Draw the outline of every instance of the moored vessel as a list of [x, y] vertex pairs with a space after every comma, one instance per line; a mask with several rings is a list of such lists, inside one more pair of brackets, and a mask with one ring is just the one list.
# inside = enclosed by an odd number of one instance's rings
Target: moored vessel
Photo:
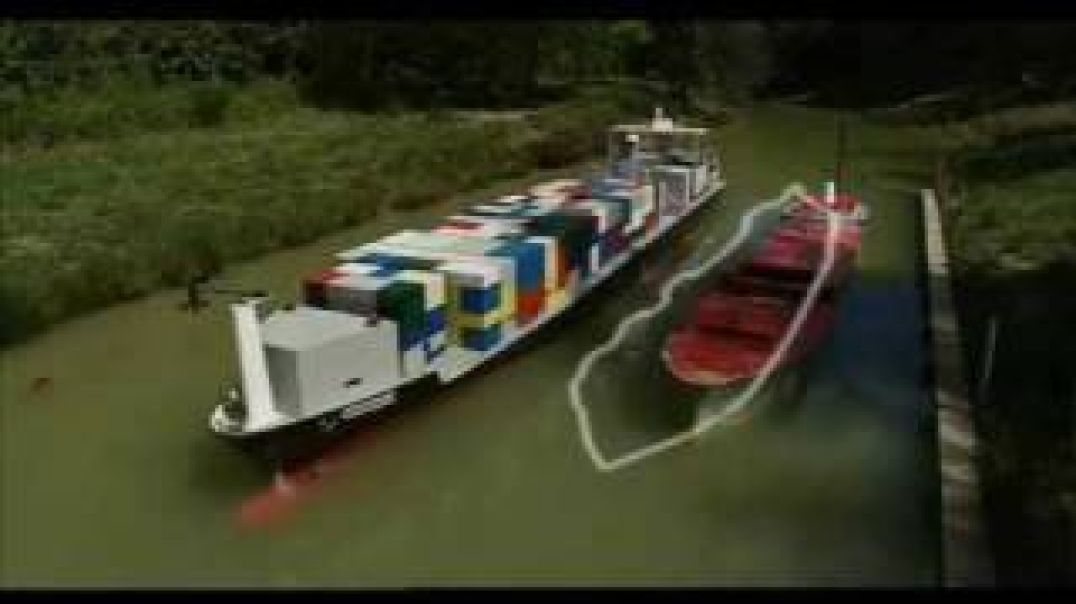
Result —
[[[775, 355], [780, 354], [776, 367], [796, 364], [813, 352], [831, 331], [835, 323], [837, 295], [849, 278], [859, 251], [861, 236], [858, 217], [866, 215], [865, 206], [854, 196], [835, 196], [832, 191], [824, 198], [802, 198], [785, 210], [783, 222], [767, 238], [760, 251], [730, 275], [723, 277], [715, 288], [696, 299], [685, 321], [667, 337], [662, 352], [663, 363], [669, 372], [684, 384], [708, 387], [729, 386], [748, 381], [759, 375]], [[792, 337], [786, 351], [779, 347], [793, 327], [794, 319], [804, 303], [808, 303], [802, 323]], [[831, 266], [823, 267], [828, 228], [835, 228]], [[811, 301], [805, 300], [808, 289], [816, 278], [821, 278], [821, 293]], [[836, 219], [831, 223], [825, 222], [828, 212]], [[836, 199], [846, 200], [838, 205]]]

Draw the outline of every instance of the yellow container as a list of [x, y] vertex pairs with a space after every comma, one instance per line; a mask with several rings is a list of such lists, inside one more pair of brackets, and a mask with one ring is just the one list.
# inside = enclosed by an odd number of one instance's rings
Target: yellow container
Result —
[[480, 315], [464, 313], [460, 313], [457, 317], [457, 323], [456, 327], [461, 330], [465, 328], [483, 329], [501, 322], [506, 317], [501, 309]]
[[566, 305], [569, 300], [569, 292], [565, 289], [560, 289], [549, 293], [547, 299], [547, 307], [552, 313], [560, 310]]

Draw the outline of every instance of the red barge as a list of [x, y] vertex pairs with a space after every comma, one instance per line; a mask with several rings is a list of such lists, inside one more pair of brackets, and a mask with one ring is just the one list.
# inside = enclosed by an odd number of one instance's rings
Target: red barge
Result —
[[685, 322], [666, 338], [662, 354], [665, 366], [679, 381], [698, 386], [727, 386], [750, 380], [760, 373], [775, 353], [788, 332], [808, 290], [822, 267], [828, 228], [825, 218], [827, 211], [837, 212], [834, 262], [825, 278], [821, 295], [816, 298], [778, 367], [798, 363], [818, 347], [834, 326], [836, 314], [836, 293], [848, 281], [861, 245], [861, 223], [867, 209], [855, 196], [831, 194], [825, 198], [803, 198], [786, 210], [782, 223], [768, 238], [758, 253], [734, 273], [723, 278], [715, 289], [698, 298]]

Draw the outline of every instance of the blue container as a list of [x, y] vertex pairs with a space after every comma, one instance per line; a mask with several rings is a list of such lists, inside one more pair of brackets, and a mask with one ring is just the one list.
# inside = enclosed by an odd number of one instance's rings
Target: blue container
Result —
[[381, 267], [370, 275], [374, 277], [385, 278], [390, 277], [395, 274], [402, 270], [394, 266], [378, 265]]
[[398, 255], [389, 254], [377, 252], [378, 253], [368, 253], [353, 261], [357, 262], [371, 264], [375, 264], [383, 268], [390, 268], [396, 270], [412, 269], [415, 270], [429, 270], [435, 266], [437, 262], [429, 260]]
[[517, 290], [522, 291], [532, 290], [544, 283], [545, 265], [545, 258], [544, 249], [540, 244], [514, 239], [489, 252], [489, 256], [507, 257], [513, 259], [515, 265]]
[[464, 348], [482, 352], [488, 351], [497, 345], [501, 338], [501, 326], [499, 323], [483, 329], [467, 328], [462, 329], [462, 341]]
[[499, 285], [494, 285], [487, 288], [481, 288], [461, 287], [461, 307], [464, 312], [475, 314], [485, 314], [499, 307], [500, 303], [500, 289]]
[[445, 329], [447, 320], [446, 317], [447, 315], [445, 306], [441, 306], [427, 312], [426, 329], [426, 336], [430, 336]]

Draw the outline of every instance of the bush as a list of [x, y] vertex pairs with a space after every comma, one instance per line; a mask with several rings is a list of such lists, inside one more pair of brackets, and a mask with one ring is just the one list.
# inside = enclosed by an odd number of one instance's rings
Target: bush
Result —
[[215, 82], [206, 82], [193, 85], [189, 91], [190, 113], [191, 126], [199, 127], [208, 127], [220, 125], [225, 119], [226, 111], [231, 100], [232, 92], [230, 88]]
[[[511, 122], [470, 122], [411, 114], [376, 116], [297, 108], [284, 112], [288, 96], [268, 85], [256, 93], [279, 100], [278, 108], [259, 113], [250, 100], [255, 92], [239, 92], [235, 106], [216, 98], [206, 101], [202, 124], [225, 114], [235, 128], [226, 133], [182, 128], [170, 136], [121, 136], [107, 131], [105, 122], [93, 122], [104, 140], [59, 146], [46, 154], [28, 150], [11, 158], [6, 167], [7, 196], [21, 203], [0, 205], [0, 274], [5, 275], [0, 293], [0, 345], [8, 345], [65, 318], [169, 285], [175, 286], [219, 270], [227, 264], [286, 246], [301, 244], [323, 234], [361, 222], [386, 207], [406, 210], [433, 204], [450, 196], [537, 168], [584, 159], [601, 148], [603, 128], [623, 114], [614, 103], [587, 105], [583, 102], [543, 109], [531, 120]], [[190, 109], [172, 99], [162, 121], [190, 118]], [[112, 95], [106, 100], [87, 99], [88, 105], [115, 106]], [[71, 117], [64, 128], [87, 123]], [[135, 112], [140, 120], [152, 113]], [[131, 122], [121, 126], [134, 132]]]

